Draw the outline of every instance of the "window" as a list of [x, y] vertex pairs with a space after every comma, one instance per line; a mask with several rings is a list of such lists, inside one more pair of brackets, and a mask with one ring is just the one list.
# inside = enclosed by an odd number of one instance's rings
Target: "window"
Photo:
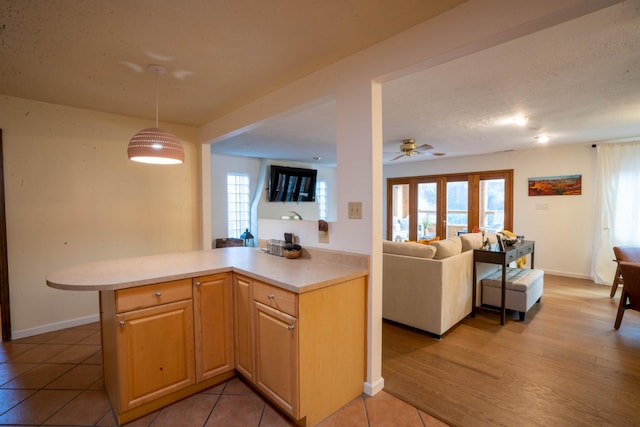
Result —
[[444, 238], [459, 235], [475, 228], [493, 232], [512, 228], [512, 206], [513, 170], [479, 172], [445, 175], [393, 178], [388, 179], [387, 190], [387, 239], [396, 241], [430, 239], [437, 236]]
[[327, 214], [327, 186], [325, 181], [318, 181], [316, 185], [316, 202], [318, 203], [319, 209], [318, 218], [322, 220], [326, 220]]
[[246, 228], [250, 228], [249, 219], [249, 175], [243, 174], [235, 174], [231, 173], [227, 175], [227, 194], [228, 216], [228, 237], [233, 238], [239, 238]]

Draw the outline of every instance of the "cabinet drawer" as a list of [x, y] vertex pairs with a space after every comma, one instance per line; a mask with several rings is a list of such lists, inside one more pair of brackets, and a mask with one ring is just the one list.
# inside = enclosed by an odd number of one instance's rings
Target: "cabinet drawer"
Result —
[[520, 258], [530, 253], [531, 251], [529, 247], [524, 247], [526, 248], [518, 248], [517, 251], [517, 257]]
[[254, 284], [254, 300], [281, 311], [297, 318], [297, 301], [296, 294], [271, 285], [256, 281]]
[[119, 290], [116, 291], [116, 312], [120, 313], [142, 308], [150, 307], [192, 298], [192, 288], [191, 279], [183, 279], [181, 280], [171, 281]]
[[508, 264], [516, 260], [517, 256], [517, 251], [511, 251], [507, 253], [506, 254], [506, 263]]

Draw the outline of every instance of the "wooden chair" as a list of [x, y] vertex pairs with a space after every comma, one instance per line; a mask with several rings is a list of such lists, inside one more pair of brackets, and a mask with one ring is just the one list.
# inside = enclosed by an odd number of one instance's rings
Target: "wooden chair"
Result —
[[618, 264], [616, 270], [611, 289], [610, 296], [612, 299], [616, 292], [619, 285], [624, 285], [624, 281], [623, 276], [621, 272], [620, 266], [620, 262], [633, 262], [640, 263], [640, 248], [636, 247], [621, 246], [617, 246], [613, 248], [615, 257], [614, 261]]
[[615, 329], [619, 329], [625, 310], [630, 309], [640, 311], [640, 263], [634, 263], [622, 261], [619, 264], [624, 280], [618, 311], [614, 326]]

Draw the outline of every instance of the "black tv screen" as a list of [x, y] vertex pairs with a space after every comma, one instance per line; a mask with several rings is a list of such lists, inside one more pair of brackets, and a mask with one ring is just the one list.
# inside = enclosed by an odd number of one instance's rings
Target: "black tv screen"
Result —
[[268, 200], [272, 202], [315, 202], [315, 193], [317, 174], [317, 170], [301, 168], [297, 168], [274, 165], [270, 166], [270, 183], [268, 195]]

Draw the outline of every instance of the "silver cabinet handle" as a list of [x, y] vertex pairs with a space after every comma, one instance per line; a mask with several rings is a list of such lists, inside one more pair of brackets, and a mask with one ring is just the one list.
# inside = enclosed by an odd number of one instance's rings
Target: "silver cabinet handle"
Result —
[[274, 299], [275, 297], [275, 295], [273, 294], [269, 294], [267, 295], [268, 299]]
[[195, 286], [198, 287], [202, 286], [201, 285], [201, 282], [195, 282]]
[[121, 320], [119, 323], [120, 328], [121, 327], [124, 327], [125, 326], [125, 322]]
[[156, 297], [160, 297], [161, 296], [161, 292], [160, 291], [156, 291], [155, 294]]
[[288, 328], [290, 330], [292, 330], [296, 327], [293, 325], [289, 325]]

